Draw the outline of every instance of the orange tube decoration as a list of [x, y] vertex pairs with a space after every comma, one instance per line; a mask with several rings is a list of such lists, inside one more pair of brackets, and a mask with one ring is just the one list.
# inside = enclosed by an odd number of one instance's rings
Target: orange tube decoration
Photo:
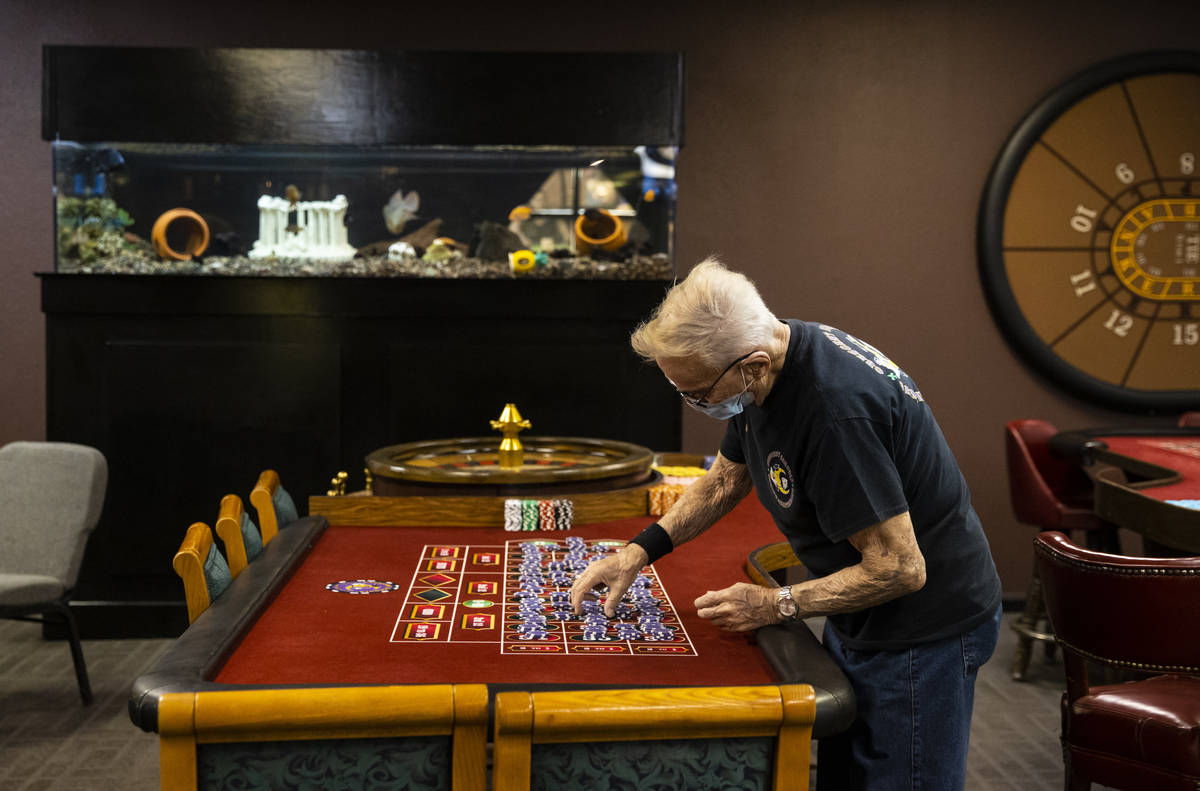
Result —
[[590, 209], [577, 217], [575, 225], [577, 252], [582, 255], [590, 252], [594, 249], [614, 251], [624, 246], [627, 240], [627, 230], [621, 219], [605, 209]]
[[[207, 222], [197, 213], [187, 208], [175, 208], [163, 213], [154, 223], [151, 234], [152, 244], [156, 252], [161, 258], [178, 261], [185, 261], [201, 254], [208, 246], [210, 239], [210, 232]], [[167, 229], [173, 225], [177, 225], [187, 231], [186, 249], [181, 252], [170, 247], [167, 241]]]

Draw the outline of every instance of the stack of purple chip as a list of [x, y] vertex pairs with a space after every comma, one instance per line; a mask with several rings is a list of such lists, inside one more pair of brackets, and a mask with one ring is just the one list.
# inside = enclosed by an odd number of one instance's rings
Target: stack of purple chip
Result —
[[518, 611], [520, 622], [517, 627], [517, 637], [522, 640], [543, 640], [548, 637], [547, 618], [541, 599], [546, 583], [542, 566], [542, 549], [532, 542], [521, 543], [522, 559], [518, 567], [519, 580], [519, 589], [513, 596], [518, 599]]
[[604, 612], [602, 603], [597, 600], [585, 600], [582, 605], [583, 615], [583, 625], [582, 638], [587, 641], [608, 641], [608, 619]]

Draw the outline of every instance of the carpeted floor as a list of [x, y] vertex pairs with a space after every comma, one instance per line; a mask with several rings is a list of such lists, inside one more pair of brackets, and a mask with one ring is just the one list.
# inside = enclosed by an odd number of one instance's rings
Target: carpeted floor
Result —
[[[81, 706], [67, 644], [41, 641], [39, 625], [0, 620], [0, 787], [9, 791], [41, 791], [45, 789], [153, 789], [158, 787], [157, 737], [132, 726], [125, 709], [130, 684], [170, 642], [166, 640], [85, 641], [84, 650], [96, 700], [89, 708]], [[1036, 652], [1029, 682], [1017, 683], [1009, 679], [1009, 666], [1016, 640], [1008, 625], [1016, 614], [1006, 613], [996, 654], [980, 673], [968, 766], [967, 791], [1036, 791], [1062, 788], [1062, 763], [1058, 739], [1062, 665], [1046, 662], [1040, 650]]]

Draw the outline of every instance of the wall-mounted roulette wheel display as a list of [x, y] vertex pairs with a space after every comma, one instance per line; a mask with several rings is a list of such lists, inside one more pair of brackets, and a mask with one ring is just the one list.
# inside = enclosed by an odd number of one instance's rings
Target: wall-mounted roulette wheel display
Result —
[[539, 493], [604, 491], [647, 483], [657, 474], [652, 470], [653, 452], [645, 447], [625, 442], [592, 438], [529, 436], [521, 438], [523, 458], [519, 467], [505, 467], [500, 464], [501, 437], [480, 437], [421, 441], [385, 447], [368, 454], [366, 464], [372, 476], [372, 493], [379, 496], [431, 494], [477, 495], [520, 494], [535, 491]]
[[978, 234], [980, 272], [993, 314], [1009, 341], [1037, 370], [1080, 397], [1106, 406], [1135, 411], [1180, 411], [1200, 404], [1200, 161], [1200, 52], [1153, 52], [1124, 57], [1098, 65], [1069, 80], [1037, 104], [1007, 141], [989, 177], [980, 211]]

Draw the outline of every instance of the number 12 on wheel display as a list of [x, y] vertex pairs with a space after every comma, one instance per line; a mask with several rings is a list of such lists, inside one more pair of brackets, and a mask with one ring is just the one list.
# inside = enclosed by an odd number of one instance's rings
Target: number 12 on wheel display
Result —
[[1102, 63], [1070, 79], [1037, 104], [1008, 139], [990, 174], [980, 211], [978, 234], [980, 272], [989, 303], [1000, 327], [1017, 351], [1043, 374], [1088, 401], [1135, 412], [1179, 411], [1200, 406], [1200, 195], [1196, 160], [1200, 153], [1200, 52], [1151, 52]]

